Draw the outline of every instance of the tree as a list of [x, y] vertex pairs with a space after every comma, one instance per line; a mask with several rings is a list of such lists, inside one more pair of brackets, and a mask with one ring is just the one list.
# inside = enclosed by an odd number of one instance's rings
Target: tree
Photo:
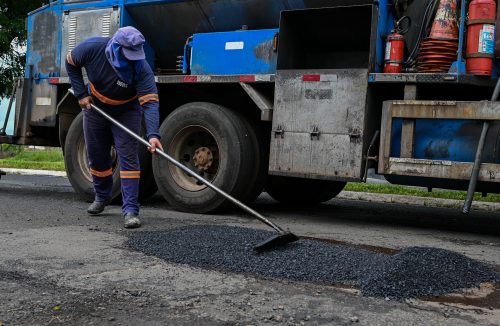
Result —
[[23, 50], [26, 44], [27, 33], [25, 29], [25, 21], [27, 13], [41, 6], [46, 0], [0, 0], [0, 97], [4, 97], [11, 92], [13, 79], [23, 75], [25, 63], [25, 54]]

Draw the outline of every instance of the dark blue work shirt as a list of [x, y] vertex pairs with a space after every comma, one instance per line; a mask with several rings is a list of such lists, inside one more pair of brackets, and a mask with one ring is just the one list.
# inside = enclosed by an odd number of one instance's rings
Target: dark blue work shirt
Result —
[[[66, 67], [75, 95], [79, 100], [90, 95], [92, 95], [94, 101], [97, 106], [106, 110], [114, 111], [124, 109], [136, 109], [141, 108], [143, 112], [147, 135], [148, 139], [155, 137], [160, 139], [159, 130], [159, 100], [158, 93], [153, 72], [148, 63], [144, 60], [142, 64], [142, 69], [138, 81], [133, 85], [127, 84], [121, 80], [107, 59], [105, 52], [106, 47], [110, 39], [105, 37], [94, 37], [86, 40], [79, 44], [71, 51], [67, 54], [66, 61]], [[84, 83], [82, 68], [85, 68], [89, 82], [88, 88]]]

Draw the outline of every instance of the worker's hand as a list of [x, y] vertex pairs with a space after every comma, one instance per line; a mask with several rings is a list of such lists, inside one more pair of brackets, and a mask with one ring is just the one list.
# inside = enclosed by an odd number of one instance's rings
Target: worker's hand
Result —
[[152, 154], [153, 153], [157, 150], [155, 149], [158, 148], [162, 150], [163, 152], [163, 148], [161, 143], [159, 139], [155, 138], [151, 138], [149, 141], [149, 142], [151, 146], [150, 148], [149, 146], [149, 150]]
[[92, 107], [91, 108], [92, 101], [92, 97], [90, 96], [88, 96], [84, 98], [83, 97], [80, 101], [79, 99], [79, 104], [82, 109], [90, 110]]

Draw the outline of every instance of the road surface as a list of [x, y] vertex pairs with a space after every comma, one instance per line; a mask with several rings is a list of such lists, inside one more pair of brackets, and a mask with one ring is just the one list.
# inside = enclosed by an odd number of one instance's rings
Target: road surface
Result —
[[[453, 297], [399, 301], [365, 297], [356, 290], [340, 285], [302, 283], [279, 279], [272, 279], [174, 264], [130, 249], [125, 243], [131, 232], [122, 228], [119, 206], [112, 206], [102, 216], [90, 217], [85, 213], [87, 204], [78, 200], [65, 178], [56, 177], [8, 175], [0, 180], [0, 325], [81, 324], [139, 325], [262, 325], [467, 325], [471, 324], [500, 325], [500, 297], [498, 289], [480, 289], [474, 298]], [[498, 268], [500, 264], [500, 213], [475, 212], [465, 218], [456, 210], [335, 200], [314, 208], [285, 207], [263, 194], [253, 207], [303, 236], [325, 239], [387, 252], [411, 246], [428, 246], [455, 251]], [[144, 225], [139, 231], [166, 230], [181, 226], [207, 224], [266, 228], [237, 210], [218, 215], [189, 214], [172, 211], [159, 195], [143, 204], [141, 214]]]

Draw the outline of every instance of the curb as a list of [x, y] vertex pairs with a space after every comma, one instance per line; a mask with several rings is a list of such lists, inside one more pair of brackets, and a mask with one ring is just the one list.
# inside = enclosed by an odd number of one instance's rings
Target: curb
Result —
[[0, 168], [0, 169], [8, 174], [27, 175], [51, 176], [66, 177], [66, 172], [62, 171], [40, 170], [27, 169], [7, 168]]
[[[347, 191], [343, 191], [335, 198], [342, 200], [358, 200], [379, 203], [387, 203], [407, 205], [444, 208], [459, 209], [463, 206], [463, 201], [460, 200], [413, 196], [375, 193], [357, 192]], [[7, 168], [0, 168], [3, 171], [9, 174], [28, 175], [50, 176], [67, 177], [66, 172], [60, 171], [38, 170]], [[472, 206], [472, 210], [493, 212], [500, 211], [500, 203], [475, 201]]]
[[[345, 200], [358, 200], [381, 203], [388, 203], [408, 205], [416, 206], [435, 207], [444, 208], [461, 209], [463, 205], [463, 200], [435, 198], [402, 195], [386, 194], [344, 191], [335, 198]], [[472, 206], [472, 210], [495, 212], [496, 211], [500, 211], [500, 203], [475, 201]]]

